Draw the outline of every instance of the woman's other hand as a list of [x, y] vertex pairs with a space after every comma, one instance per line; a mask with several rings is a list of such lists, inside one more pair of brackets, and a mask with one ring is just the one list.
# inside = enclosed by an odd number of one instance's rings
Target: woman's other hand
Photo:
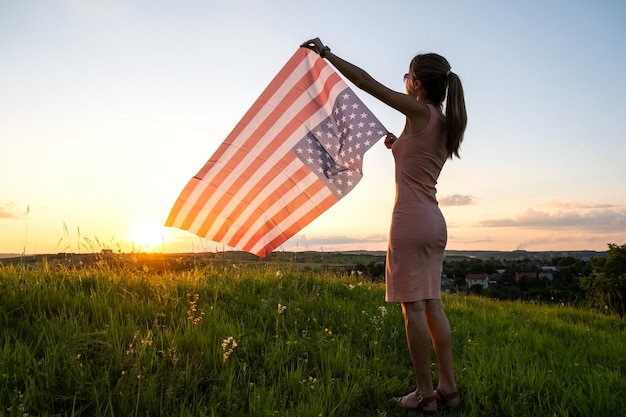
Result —
[[392, 133], [388, 133], [384, 141], [385, 146], [389, 149], [391, 149], [393, 144], [397, 139], [397, 137]]

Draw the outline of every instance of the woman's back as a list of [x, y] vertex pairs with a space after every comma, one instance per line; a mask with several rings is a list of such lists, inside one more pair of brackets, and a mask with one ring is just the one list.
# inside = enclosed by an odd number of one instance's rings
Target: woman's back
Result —
[[437, 180], [448, 156], [445, 145], [445, 120], [443, 116], [434, 106], [429, 105], [431, 116], [427, 126], [422, 132], [411, 136], [404, 131], [393, 145], [392, 149], [395, 161], [395, 176], [397, 189], [396, 204], [414, 204], [422, 202], [437, 203], [436, 196], [436, 188]]

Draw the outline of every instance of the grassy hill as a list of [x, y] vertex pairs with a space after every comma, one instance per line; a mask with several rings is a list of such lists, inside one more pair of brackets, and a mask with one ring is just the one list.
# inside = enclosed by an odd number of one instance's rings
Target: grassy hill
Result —
[[[193, 267], [178, 271], [153, 268], [137, 258], [120, 264], [113, 258], [72, 258], [72, 262], [43, 258], [31, 264], [0, 265], [0, 415], [101, 416], [407, 416], [388, 401], [391, 397], [404, 394], [415, 388], [399, 305], [384, 303], [384, 285], [328, 270], [301, 269], [289, 253], [259, 262], [241, 254], [225, 253], [202, 261], [196, 256], [179, 258], [179, 264], [196, 263]], [[626, 414], [626, 350], [626, 321], [572, 307], [500, 302], [479, 298], [444, 295], [443, 301], [453, 328], [455, 361], [458, 383], [465, 404], [457, 411], [441, 409], [440, 416], [622, 416]], [[319, 254], [299, 254], [301, 260], [316, 264]], [[354, 262], [360, 254], [351, 254], [333, 261]], [[153, 257], [151, 262], [178, 262], [172, 259]]]

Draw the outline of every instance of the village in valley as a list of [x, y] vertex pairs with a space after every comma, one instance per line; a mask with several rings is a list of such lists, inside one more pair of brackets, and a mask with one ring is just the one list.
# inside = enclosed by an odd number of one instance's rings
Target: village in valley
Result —
[[[592, 273], [591, 259], [606, 256], [606, 252], [586, 251], [552, 252], [531, 252], [523, 251], [501, 252], [475, 251], [446, 251], [442, 273], [441, 288], [444, 293], [471, 294], [506, 300], [529, 300], [575, 304], [584, 297], [580, 287], [580, 280]], [[354, 270], [365, 271], [365, 275], [377, 280], [384, 280], [384, 254], [380, 260], [373, 263], [356, 265]]]
[[582, 251], [578, 252], [534, 252], [516, 251], [503, 253], [484, 253], [480, 256], [453, 256], [447, 253], [442, 278], [442, 291], [449, 293], [474, 294], [500, 299], [552, 302], [564, 304], [575, 304], [584, 297], [579, 284], [582, 278], [591, 274], [591, 259], [607, 255], [603, 252]]

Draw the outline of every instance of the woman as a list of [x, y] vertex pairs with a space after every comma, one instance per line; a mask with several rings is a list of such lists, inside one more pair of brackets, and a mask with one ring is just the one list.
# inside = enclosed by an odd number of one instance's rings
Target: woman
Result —
[[[403, 133], [397, 138], [390, 133], [385, 140], [385, 145], [392, 150], [395, 161], [396, 195], [388, 246], [386, 276], [386, 301], [402, 303], [406, 335], [417, 384], [416, 390], [395, 400], [403, 407], [426, 414], [436, 413], [438, 402], [453, 407], [460, 405], [461, 400], [457, 392], [453, 366], [452, 341], [451, 329], [441, 302], [440, 287], [444, 250], [447, 240], [447, 227], [436, 198], [436, 183], [445, 161], [459, 155], [459, 149], [467, 123], [463, 90], [459, 77], [451, 71], [447, 60], [436, 54], [421, 54], [414, 57], [405, 76], [406, 94], [393, 91], [375, 80], [365, 71], [334, 55], [317, 37], [300, 45], [314, 51], [327, 60], [356, 86], [407, 116]], [[430, 362], [431, 342], [438, 361], [439, 379], [436, 391], [433, 385]], [[446, 113], [442, 111], [446, 99]]]

